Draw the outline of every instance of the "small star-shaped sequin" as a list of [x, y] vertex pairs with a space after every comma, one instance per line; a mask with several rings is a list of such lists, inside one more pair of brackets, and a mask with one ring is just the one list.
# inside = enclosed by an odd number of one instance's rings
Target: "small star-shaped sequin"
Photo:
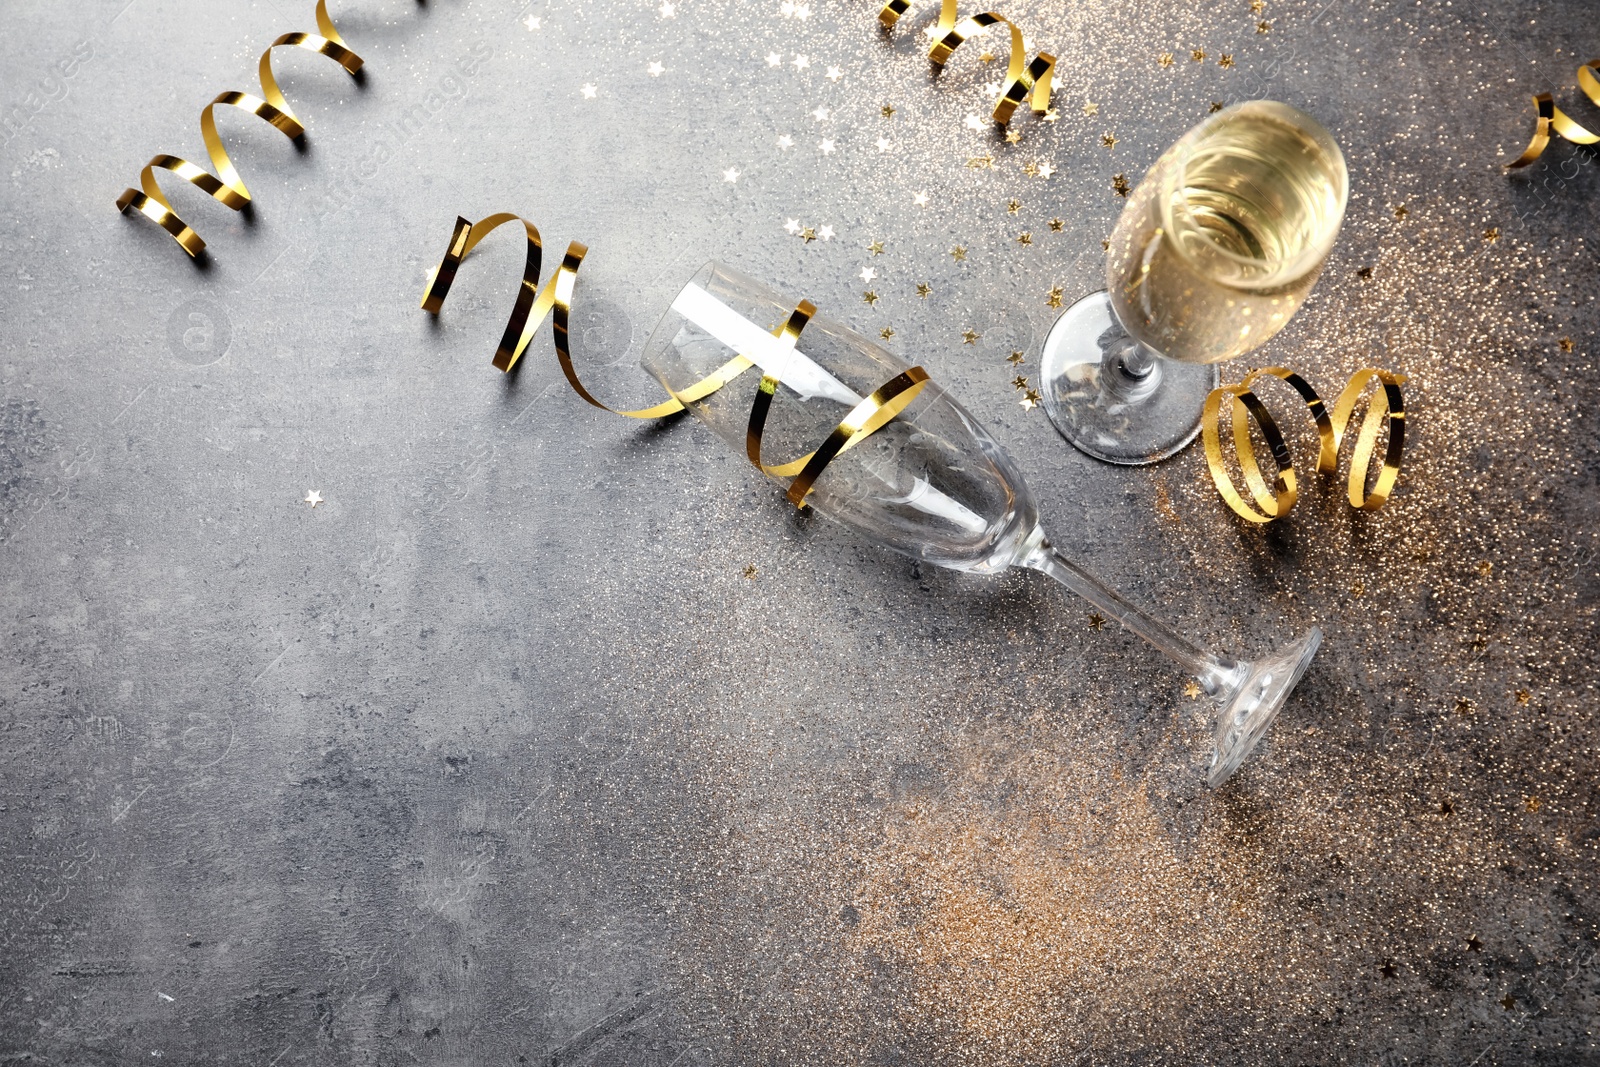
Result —
[[785, 230], [792, 235], [797, 234], [801, 231], [801, 226], [797, 219], [786, 219], [784, 226]]
[[1183, 692], [1186, 697], [1192, 699], [1199, 697], [1203, 691], [1200, 685], [1195, 681], [1191, 680], [1185, 686]]
[[1205, 50], [1196, 49], [1191, 51], [1191, 59], [1195, 62], [1203, 62], [1207, 57]]
[[967, 254], [967, 250], [965, 246], [957, 246], [953, 248], [949, 253], [955, 261], [959, 262], [964, 260]]
[[1455, 710], [1458, 715], [1467, 715], [1471, 713], [1472, 709], [1472, 705], [1471, 701], [1464, 697], [1458, 697], [1455, 702]]
[[1474, 933], [1469, 938], [1466, 943], [1468, 950], [1472, 952], [1481, 952], [1483, 944]]
[[1538, 798], [1534, 796], [1528, 796], [1525, 801], [1526, 810], [1530, 812], [1537, 812], [1542, 806], [1542, 801]]
[[1007, 207], [1008, 213], [1014, 215], [1019, 212], [1021, 205], [1020, 201], [1012, 198], [1008, 203]]
[[1030, 162], [1023, 165], [1022, 170], [1025, 176], [1033, 177], [1038, 175], [1038, 164]]
[[830, 80], [835, 82], [842, 78], [842, 72], [840, 68], [833, 66], [828, 66], [825, 76]]
[[1396, 220], [1404, 220], [1409, 213], [1408, 208], [1404, 205], [1396, 205], [1393, 210], [1393, 215]]
[[835, 237], [835, 232], [832, 226], [824, 224], [818, 230], [818, 236], [825, 241], [830, 241]]
[[831, 155], [835, 150], [835, 143], [833, 139], [829, 138], [822, 140], [819, 144], [819, 149], [823, 155]]
[[658, 61], [652, 61], [647, 68], [647, 73], [653, 77], [657, 77], [664, 73], [666, 69], [662, 63]]
[[1125, 175], [1121, 174], [1116, 174], [1113, 179], [1113, 189], [1120, 197], [1127, 197], [1130, 191], [1130, 187]]
[[1097, 612], [1088, 615], [1087, 621], [1090, 628], [1094, 631], [1098, 632], [1102, 630], [1107, 620], [1104, 616]]
[[924, 192], [916, 192], [913, 197], [913, 201], [915, 205], [924, 207], [929, 204], [929, 198]]
[[985, 84], [984, 89], [986, 94], [992, 96], [998, 96], [1002, 90], [999, 81], [992, 81]]
[[1518, 689], [1514, 695], [1515, 701], [1518, 706], [1527, 706], [1531, 700], [1531, 692], [1526, 689]]
[[742, 173], [736, 168], [731, 167], [722, 172], [723, 180], [729, 183], [736, 183]]
[[1118, 142], [1118, 140], [1113, 133], [1108, 132], [1102, 136], [1101, 141], [1102, 145], [1108, 149], [1113, 149]]
[[1266, 34], [1270, 32], [1271, 27], [1271, 23], [1265, 20], [1257, 21], [1256, 28], [1257, 34]]
[[1086, 116], [1095, 116], [1099, 113], [1100, 104], [1093, 102], [1085, 102], [1082, 106], [1082, 113]]
[[1160, 54], [1158, 61], [1159, 65], [1164, 68], [1170, 68], [1174, 62], [1174, 54], [1169, 52]]
[[932, 292], [931, 287], [926, 283], [918, 283], [916, 287], [917, 294], [919, 298], [926, 299]]
[[1025, 359], [1024, 353], [1019, 350], [1013, 350], [1007, 358], [1007, 362], [1015, 366], [1022, 364]]
[[875, 240], [867, 245], [867, 250], [874, 255], [881, 255], [884, 251], [884, 242], [880, 240]]
[[1380, 968], [1380, 972], [1386, 978], [1393, 979], [1397, 977], [1397, 971], [1391, 960], [1386, 960]]
[[1558, 345], [1561, 351], [1565, 353], [1571, 353], [1574, 349], [1574, 341], [1569, 337], [1563, 337], [1558, 341]]
[[1021, 407], [1025, 410], [1032, 410], [1038, 405], [1039, 399], [1039, 394], [1033, 390], [1029, 390], [1018, 402]]
[[541, 18], [530, 14], [522, 22], [530, 32], [541, 29]]
[[880, 332], [880, 337], [885, 340], [891, 340], [895, 335], [895, 331], [889, 327], [884, 327]]
[[1452, 800], [1446, 799], [1440, 803], [1440, 814], [1446, 816], [1454, 814], [1454, 806]]
[[1054, 108], [1050, 108], [1041, 116], [1040, 121], [1051, 123], [1058, 121], [1060, 116], [1058, 110]]
[[875, 269], [871, 267], [863, 267], [860, 273], [861, 280], [870, 283], [875, 279], [876, 275]]
[[1014, 130], [1008, 130], [1005, 136], [1006, 143], [1015, 144], [1020, 143], [1021, 135], [1020, 131]]
[[806, 243], [811, 243], [817, 239], [817, 234], [815, 229], [811, 227], [804, 227], [800, 232], [801, 239]]
[[1225, 68], [1231, 68], [1234, 64], [1233, 58], [1231, 54], [1223, 54], [1218, 61], [1219, 67]]
[[775, 52], [769, 54], [765, 57], [768, 65], [772, 67], [779, 67], [783, 62], [781, 54]]
[[1048, 179], [1053, 173], [1054, 169], [1052, 164], [1047, 161], [1040, 163], [1038, 169], [1038, 176], [1043, 179]]
[[863, 301], [869, 305], [875, 305], [879, 298], [875, 291], [868, 290], [863, 293]]
[[1365, 266], [1360, 268], [1355, 272], [1357, 276], [1363, 280], [1367, 280], [1371, 278], [1373, 273], [1373, 268], [1370, 266]]
[[1264, 12], [1265, 8], [1264, 0], [1252, 0], [1250, 7], [1251, 12], [1258, 15]]
[[880, 136], [875, 141], [876, 146], [880, 152], [888, 152], [893, 145], [887, 138]]
[[1484, 240], [1491, 243], [1498, 241], [1500, 237], [1500, 230], [1496, 227], [1490, 227], [1484, 231], [1483, 236]]
[[663, 0], [659, 7], [659, 13], [661, 18], [673, 18], [676, 14], [676, 6], [669, 0]]
[[794, 67], [798, 70], [806, 69], [810, 64], [808, 57], [804, 55], [796, 54], [793, 63]]
[[308, 490], [307, 495], [303, 501], [309, 504], [313, 509], [320, 503], [324, 502], [322, 495], [319, 490]]
[[964, 345], [975, 345], [980, 338], [982, 336], [969, 327], [962, 334]]
[[1047, 306], [1054, 308], [1058, 308], [1062, 306], [1063, 289], [1061, 286], [1054, 286], [1049, 291], [1047, 295]]
[[744, 578], [753, 579], [757, 576], [758, 571], [754, 564], [747, 564], [743, 571]]
[[1510, 1012], [1515, 1007], [1516, 1001], [1513, 995], [1507, 993], [1506, 996], [1498, 1001], [1505, 1010]]
[[1018, 375], [1013, 378], [1012, 383], [1014, 387], [1020, 390], [1026, 389], [1029, 384], [1029, 379], [1023, 375]]
[[581, 87], [580, 92], [585, 99], [595, 99], [597, 95], [597, 87], [591, 83], [586, 83]]
[[897, 110], [892, 105], [885, 103], [880, 109], [881, 116], [886, 119], [892, 119]]
[[964, 125], [968, 128], [976, 131], [983, 129], [983, 122], [977, 115], [968, 113], [964, 121]]
[[1209, 104], [1208, 113], [1215, 113], [1221, 111], [1225, 106], [1224, 101], [1213, 101]]
[[1062, 232], [1064, 228], [1064, 220], [1058, 217], [1049, 220], [1049, 227], [1052, 232]]
[[1358, 598], [1364, 596], [1365, 590], [1364, 583], [1356, 582], [1351, 585], [1350, 590], [1352, 596]]
[[993, 53], [986, 51], [980, 55], [980, 61], [986, 64], [991, 64], [995, 61], [996, 57]]
[[827, 107], [819, 106], [811, 114], [815, 121], [826, 121], [830, 116], [830, 111]]
[[795, 144], [794, 140], [790, 135], [784, 134], [779, 137], [777, 143], [781, 150], [786, 150], [790, 148]]

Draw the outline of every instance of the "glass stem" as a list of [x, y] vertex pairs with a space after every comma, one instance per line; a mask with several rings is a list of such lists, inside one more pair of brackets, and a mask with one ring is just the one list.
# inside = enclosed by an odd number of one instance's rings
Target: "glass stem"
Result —
[[1107, 614], [1193, 674], [1207, 694], [1224, 700], [1241, 684], [1248, 669], [1229, 657], [1220, 657], [1204, 650], [1087, 573], [1060, 553], [1045, 537], [1041, 528], [1037, 528], [1022, 548], [1017, 559], [1018, 564], [1045, 573]]

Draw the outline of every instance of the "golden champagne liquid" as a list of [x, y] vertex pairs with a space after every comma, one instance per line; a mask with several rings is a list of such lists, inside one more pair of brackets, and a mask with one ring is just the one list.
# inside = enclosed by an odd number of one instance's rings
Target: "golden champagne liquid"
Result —
[[1313, 287], [1342, 220], [1347, 188], [1345, 164], [1336, 143], [1313, 119], [1283, 104], [1254, 100], [1221, 113], [1189, 133], [1158, 160], [1125, 207], [1110, 241], [1107, 288], [1115, 310], [1129, 334], [1166, 357], [1197, 364], [1231, 359], [1262, 344], [1287, 323]]

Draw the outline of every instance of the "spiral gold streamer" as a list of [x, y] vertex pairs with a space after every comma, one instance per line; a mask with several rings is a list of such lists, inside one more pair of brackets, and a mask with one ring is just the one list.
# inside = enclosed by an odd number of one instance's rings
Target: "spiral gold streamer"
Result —
[[[1518, 169], [1528, 166], [1541, 156], [1550, 143], [1552, 129], [1571, 143], [1586, 145], [1600, 143], [1600, 135], [1577, 123], [1554, 104], [1550, 93], [1541, 93], [1534, 96], [1536, 124], [1534, 133], [1528, 146], [1516, 160], [1507, 165], [1507, 169]], [[1596, 107], [1600, 107], [1600, 79], [1595, 75], [1600, 69], [1600, 59], [1591, 59], [1577, 68], [1578, 86]]]
[[[1250, 387], [1258, 379], [1269, 376], [1285, 381], [1301, 395], [1321, 439], [1316, 471], [1325, 475], [1335, 472], [1344, 435], [1357, 404], [1372, 382], [1380, 386], [1369, 401], [1353, 451], [1347, 494], [1351, 507], [1376, 512], [1387, 500], [1399, 475], [1403, 448], [1405, 413], [1401, 388], [1406, 376], [1368, 367], [1353, 374], [1329, 414], [1318, 393], [1299, 375], [1281, 366], [1252, 371], [1240, 383], [1215, 389], [1206, 398], [1202, 418], [1202, 439], [1209, 472], [1221, 496], [1234, 512], [1251, 522], [1265, 524], [1286, 515], [1298, 499], [1297, 480], [1290, 453], [1274, 418]], [[1234, 452], [1256, 508], [1245, 501], [1224, 464], [1219, 429], [1223, 398], [1229, 398]], [[1273, 458], [1276, 469], [1273, 486], [1269, 489], [1256, 459], [1246, 416], [1254, 420]], [[1367, 481], [1379, 434], [1386, 426], [1388, 433], [1382, 469], [1369, 492]]]
[[[1022, 31], [1006, 17], [992, 12], [982, 13], [957, 21], [957, 0], [942, 0], [934, 41], [929, 50], [929, 58], [935, 67], [942, 69], [956, 49], [972, 36], [993, 25], [1004, 24], [1009, 30], [1011, 47], [1007, 75], [993, 113], [994, 121], [1003, 126], [1008, 124], [1018, 105], [1031, 94], [1031, 107], [1036, 115], [1048, 112], [1056, 56], [1042, 51], [1032, 61], [1027, 60]], [[889, 0], [879, 13], [879, 23], [889, 31], [909, 9], [911, 0]]]
[[277, 38], [262, 54], [257, 69], [264, 97], [233, 91], [221, 93], [200, 113], [203, 138], [215, 175], [184, 159], [168, 154], [157, 154], [145, 165], [140, 178], [141, 189], [126, 188], [116, 202], [119, 211], [135, 210], [166, 230], [192, 258], [205, 248], [205, 241], [177, 215], [156, 181], [156, 171], [169, 171], [237, 212], [252, 200], [249, 192], [231, 160], [216, 127], [214, 112], [218, 106], [232, 106], [262, 119], [294, 141], [304, 134], [304, 128], [282, 93], [270, 67], [273, 48], [294, 46], [332, 59], [353, 76], [363, 67], [363, 60], [346, 46], [327, 12], [326, 0], [317, 0], [316, 19], [320, 34], [288, 33]]
[[[683, 411], [686, 404], [713, 394], [756, 364], [741, 353], [706, 377], [652, 407], [630, 410], [613, 409], [598, 399], [582, 383], [571, 356], [569, 333], [570, 313], [576, 278], [588, 248], [579, 242], [570, 242], [560, 266], [541, 291], [542, 239], [536, 225], [512, 213], [497, 213], [474, 223], [458, 216], [445, 256], [430, 273], [420, 307], [437, 316], [465, 257], [493, 230], [513, 221], [522, 223], [527, 244], [523, 276], [513, 308], [492, 362], [496, 368], [509, 373], [517, 364], [547, 314], [551, 316], [554, 347], [564, 377], [575, 392], [590, 405], [628, 418], [653, 419]], [[914, 367], [890, 379], [854, 407], [816, 450], [784, 464], [768, 465], [761, 460], [762, 437], [772, 401], [781, 382], [772, 372], [764, 373], [752, 405], [746, 440], [748, 458], [764, 474], [793, 478], [786, 496], [798, 508], [803, 508], [816, 480], [833, 460], [893, 420], [915, 399], [930, 379], [922, 367]], [[817, 308], [803, 299], [786, 322], [773, 332], [786, 347], [793, 348]]]

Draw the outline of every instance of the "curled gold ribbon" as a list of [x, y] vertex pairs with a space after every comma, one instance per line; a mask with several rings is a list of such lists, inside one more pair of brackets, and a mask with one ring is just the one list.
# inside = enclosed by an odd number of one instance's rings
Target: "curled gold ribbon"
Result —
[[[1321, 439], [1316, 471], [1322, 474], [1335, 473], [1343, 440], [1356, 405], [1372, 382], [1379, 386], [1369, 402], [1353, 450], [1346, 496], [1352, 507], [1375, 512], [1387, 501], [1399, 475], [1403, 448], [1405, 411], [1401, 389], [1406, 377], [1370, 367], [1355, 372], [1329, 412], [1314, 388], [1300, 375], [1281, 366], [1252, 371], [1239, 383], [1215, 389], [1206, 398], [1202, 416], [1202, 438], [1208, 469], [1220, 495], [1233, 511], [1250, 522], [1263, 524], [1285, 516], [1298, 500], [1297, 480], [1290, 452], [1273, 416], [1250, 387], [1265, 375], [1283, 380], [1299, 393]], [[1234, 453], [1256, 507], [1245, 501], [1224, 464], [1219, 427], [1223, 398], [1229, 398]], [[1255, 421], [1276, 466], [1272, 488], [1266, 484], [1251, 441], [1247, 417]], [[1381, 471], [1370, 490], [1366, 486], [1379, 434], [1387, 426], [1388, 435]]]
[[[1553, 103], [1551, 93], [1540, 93], [1533, 97], [1536, 121], [1534, 134], [1527, 147], [1516, 160], [1507, 165], [1507, 169], [1518, 169], [1528, 166], [1541, 156], [1550, 143], [1552, 130], [1572, 143], [1586, 145], [1600, 143], [1600, 133], [1593, 132], [1573, 120]], [[1600, 79], [1595, 75], [1600, 69], [1600, 59], [1591, 59], [1577, 68], [1578, 86], [1596, 107], [1600, 107]]]
[[[1018, 26], [1002, 15], [988, 11], [957, 21], [957, 0], [942, 0], [934, 41], [929, 50], [929, 58], [935, 67], [942, 69], [956, 49], [972, 36], [992, 25], [1003, 24], [1009, 29], [1011, 47], [1007, 75], [993, 113], [994, 121], [1001, 125], [1008, 124], [1018, 105], [1031, 94], [1031, 107], [1036, 115], [1048, 112], [1056, 56], [1043, 51], [1030, 61], [1026, 57], [1023, 35]], [[911, 0], [889, 0], [879, 13], [879, 22], [887, 30], [892, 28], [910, 7]]]
[[202, 134], [215, 175], [180, 157], [161, 153], [151, 158], [140, 174], [141, 189], [127, 188], [116, 201], [119, 211], [135, 210], [166, 230], [192, 258], [205, 248], [205, 241], [177, 215], [156, 181], [157, 170], [175, 174], [233, 210], [240, 210], [251, 201], [251, 195], [233, 164], [216, 127], [214, 112], [218, 106], [232, 106], [262, 119], [294, 141], [300, 139], [305, 129], [282, 93], [270, 67], [273, 48], [296, 47], [329, 57], [353, 76], [363, 67], [363, 60], [346, 46], [327, 12], [326, 0], [317, 0], [316, 19], [320, 34], [290, 32], [275, 39], [262, 54], [257, 69], [264, 97], [233, 91], [221, 93], [201, 111]]
[[[581, 399], [595, 407], [628, 418], [651, 419], [671, 415], [725, 387], [756, 363], [740, 353], [706, 377], [681, 390], [670, 392], [669, 399], [650, 407], [631, 410], [614, 409], [596, 398], [581, 382], [570, 352], [570, 312], [577, 274], [588, 250], [581, 242], [571, 241], [560, 265], [541, 291], [539, 284], [543, 256], [541, 236], [535, 224], [512, 213], [497, 213], [474, 223], [458, 216], [446, 254], [430, 272], [420, 307], [437, 316], [465, 257], [493, 230], [513, 221], [522, 223], [527, 244], [523, 276], [513, 308], [493, 358], [493, 366], [507, 373], [514, 369], [546, 315], [551, 315], [554, 346], [564, 378]], [[751, 409], [746, 438], [747, 456], [757, 468], [774, 477], [793, 477], [786, 496], [798, 508], [802, 508], [817, 479], [833, 460], [889, 423], [909, 406], [930, 380], [922, 367], [913, 367], [880, 385], [871, 395], [857, 403], [817, 449], [785, 464], [767, 465], [760, 459], [763, 434], [773, 399], [781, 382], [779, 374], [764, 371]], [[803, 329], [817, 311], [814, 304], [804, 299], [774, 333], [786, 348], [794, 348]]]

